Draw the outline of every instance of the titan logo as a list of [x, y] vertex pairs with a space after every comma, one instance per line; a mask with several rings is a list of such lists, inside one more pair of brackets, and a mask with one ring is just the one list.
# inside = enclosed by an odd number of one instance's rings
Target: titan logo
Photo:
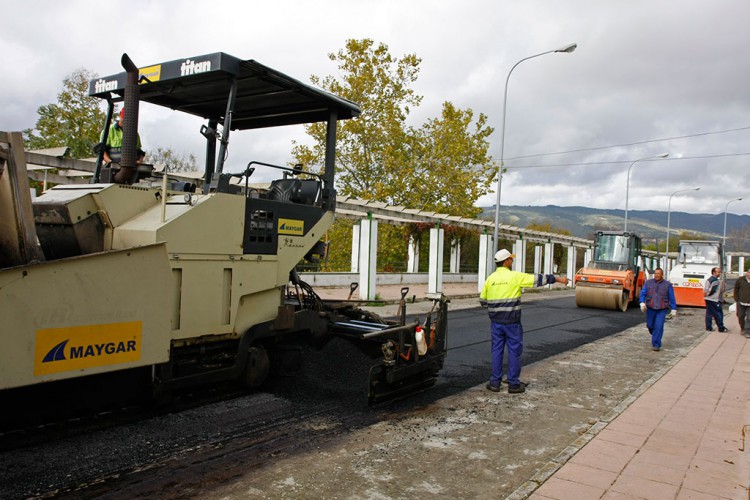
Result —
[[116, 90], [118, 86], [117, 80], [107, 81], [103, 79], [99, 79], [94, 85], [95, 89], [95, 93], [99, 93], [103, 92]]
[[198, 61], [198, 62], [188, 59], [180, 65], [180, 70], [181, 76], [185, 76], [202, 73], [206, 72], [211, 71], [211, 61]]
[[136, 341], [132, 340], [128, 341], [110, 342], [98, 344], [93, 344], [70, 347], [66, 358], [66, 349], [69, 339], [67, 339], [62, 342], [54, 346], [43, 358], [42, 363], [47, 363], [57, 361], [64, 361], [68, 359], [77, 359], [95, 356], [101, 356], [129, 352], [133, 352], [137, 350]]

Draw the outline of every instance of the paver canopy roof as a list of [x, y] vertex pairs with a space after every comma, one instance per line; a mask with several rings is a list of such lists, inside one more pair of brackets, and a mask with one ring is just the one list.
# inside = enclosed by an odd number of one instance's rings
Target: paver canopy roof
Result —
[[[237, 80], [237, 89], [231, 121], [231, 129], [238, 130], [317, 122], [328, 120], [330, 111], [335, 110], [340, 120], [358, 116], [360, 112], [358, 105], [306, 84], [252, 60], [242, 60], [224, 53], [215, 53], [160, 63], [140, 68], [140, 100], [223, 123], [233, 80]], [[128, 73], [123, 72], [93, 80], [89, 84], [89, 95], [105, 98], [115, 95], [122, 98]]]

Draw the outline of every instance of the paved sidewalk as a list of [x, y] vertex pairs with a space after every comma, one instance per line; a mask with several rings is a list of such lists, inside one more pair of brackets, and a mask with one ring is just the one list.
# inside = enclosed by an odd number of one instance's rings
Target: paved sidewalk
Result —
[[730, 333], [711, 333], [681, 360], [641, 394], [620, 414], [597, 432], [593, 438], [582, 436], [581, 441], [590, 440], [561, 467], [552, 475], [540, 473], [525, 485], [525, 491], [517, 491], [514, 496], [533, 499], [614, 499], [623, 498], [662, 499], [668, 498], [687, 499], [748, 499], [750, 483], [750, 342], [740, 334], [736, 316], [730, 313], [725, 317]]

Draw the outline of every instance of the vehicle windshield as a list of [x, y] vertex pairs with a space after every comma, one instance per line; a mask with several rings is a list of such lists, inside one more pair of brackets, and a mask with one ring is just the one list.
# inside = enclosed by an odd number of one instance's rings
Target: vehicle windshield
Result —
[[680, 243], [680, 260], [685, 263], [703, 264], [719, 266], [719, 249], [717, 243], [683, 242]]
[[628, 246], [628, 237], [620, 235], [600, 235], [596, 249], [595, 261], [604, 262], [610, 262], [626, 264], [630, 264], [630, 254]]

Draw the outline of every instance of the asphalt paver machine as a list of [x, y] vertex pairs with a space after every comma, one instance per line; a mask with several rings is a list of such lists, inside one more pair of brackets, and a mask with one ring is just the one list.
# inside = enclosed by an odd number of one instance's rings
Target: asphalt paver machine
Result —
[[[125, 105], [121, 167], [134, 170], [126, 184], [110, 183], [112, 165], [97, 165], [93, 183], [56, 186], [30, 202], [21, 134], [0, 132], [0, 208], [4, 214], [0, 232], [0, 309], [3, 349], [0, 353], [0, 391], [127, 370], [142, 370], [156, 395], [197, 384], [236, 380], [250, 387], [261, 386], [278, 365], [288, 366], [287, 354], [298, 344], [321, 346], [334, 337], [347, 339], [368, 355], [371, 364], [368, 397], [373, 402], [432, 384], [444, 363], [448, 300], [436, 295], [432, 314], [408, 323], [405, 316], [387, 321], [350, 303], [324, 302], [294, 271], [300, 261], [318, 259], [326, 247], [321, 240], [334, 219], [336, 193], [334, 188], [337, 122], [359, 116], [358, 105], [313, 87], [253, 60], [242, 60], [221, 52], [138, 67], [124, 54], [122, 58], [123, 72], [90, 81], [89, 93], [108, 102], [106, 132], [119, 102]], [[196, 116], [206, 121], [195, 137], [205, 139], [206, 161], [201, 184], [135, 167], [138, 113], [143, 102]], [[232, 132], [241, 131], [324, 122], [327, 132], [325, 161], [319, 173], [250, 158], [244, 171], [231, 173], [224, 170]], [[247, 179], [261, 166], [278, 174], [266, 187], [252, 187]]]

